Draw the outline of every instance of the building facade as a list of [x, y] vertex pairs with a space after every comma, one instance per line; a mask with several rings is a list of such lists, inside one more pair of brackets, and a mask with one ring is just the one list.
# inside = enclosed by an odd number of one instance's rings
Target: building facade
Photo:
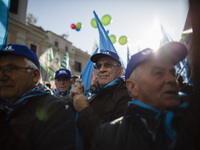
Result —
[[[53, 50], [54, 56], [58, 49], [59, 49], [61, 61], [60, 63], [61, 63], [66, 53], [67, 51], [69, 55], [69, 63], [71, 70], [72, 75], [80, 76], [85, 66], [90, 58], [90, 55], [86, 53], [72, 45], [72, 42], [71, 42], [67, 40], [63, 37], [56, 34], [50, 31], [46, 31], [40, 27], [27, 23], [26, 20], [27, 4], [28, 0], [11, 0], [10, 7], [8, 26], [8, 30], [7, 34], [6, 45], [9, 44], [18, 44], [25, 45], [35, 52], [38, 57], [39, 58], [49, 46], [51, 46]], [[49, 81], [49, 77], [46, 71], [42, 68], [41, 69], [41, 73], [44, 81], [48, 82]]]

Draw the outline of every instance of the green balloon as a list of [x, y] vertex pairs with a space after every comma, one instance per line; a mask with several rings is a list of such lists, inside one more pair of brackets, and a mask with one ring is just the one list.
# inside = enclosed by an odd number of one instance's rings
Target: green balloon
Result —
[[119, 39], [119, 43], [122, 45], [126, 44], [127, 42], [127, 37], [125, 36], [121, 36]]
[[94, 17], [91, 21], [91, 25], [95, 28], [97, 28], [97, 25]]
[[78, 22], [76, 25], [76, 29], [81, 29], [82, 25], [82, 23]]
[[114, 44], [116, 41], [116, 36], [114, 35], [110, 35], [109, 37], [112, 43]]
[[109, 25], [111, 21], [111, 17], [108, 15], [104, 15], [101, 20], [101, 23], [104, 25]]
[[181, 40], [185, 41], [185, 37], [186, 38], [183, 34]]

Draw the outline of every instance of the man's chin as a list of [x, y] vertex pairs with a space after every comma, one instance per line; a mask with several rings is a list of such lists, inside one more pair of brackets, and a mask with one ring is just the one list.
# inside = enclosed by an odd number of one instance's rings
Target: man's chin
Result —
[[109, 83], [107, 82], [99, 82], [100, 87], [105, 86]]
[[180, 100], [178, 99], [169, 99], [171, 100], [166, 100], [165, 105], [164, 103], [163, 109], [167, 109], [166, 110], [175, 108], [180, 106]]

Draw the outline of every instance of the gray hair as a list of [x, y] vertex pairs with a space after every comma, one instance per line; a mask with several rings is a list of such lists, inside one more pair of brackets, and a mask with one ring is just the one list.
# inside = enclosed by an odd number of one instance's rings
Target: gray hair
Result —
[[[132, 72], [129, 77], [129, 79], [136, 80], [138, 80], [140, 77], [140, 75], [142, 71], [142, 67], [138, 66], [132, 71]], [[135, 99], [135, 97], [130, 93], [132, 92], [128, 91], [129, 96], [133, 99]]]
[[[24, 60], [26, 64], [26, 67], [29, 67], [35, 69], [40, 69], [38, 68], [37, 67], [32, 61], [25, 57]], [[42, 80], [42, 76], [40, 71], [40, 78], [38, 82], [38, 83], [42, 83], [43, 81]], [[28, 72], [31, 72], [31, 69], [27, 69]]]
[[142, 71], [141, 72], [142, 68], [143, 67], [137, 66], [132, 72], [129, 77], [129, 78], [134, 80], [138, 80]]

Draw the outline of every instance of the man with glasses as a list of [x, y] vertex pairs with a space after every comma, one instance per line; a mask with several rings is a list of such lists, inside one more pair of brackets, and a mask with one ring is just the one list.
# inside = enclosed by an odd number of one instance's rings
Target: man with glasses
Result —
[[51, 95], [44, 85], [39, 83], [40, 81], [40, 64], [37, 57], [35, 53], [26, 46], [13, 44], [8, 44], [4, 49], [0, 51], [0, 149], [2, 150], [11, 149], [15, 150], [46, 149], [50, 149], [54, 150], [61, 149], [74, 149], [75, 141], [75, 125], [74, 120], [73, 113], [66, 103]]
[[[79, 116], [76, 123], [79, 130], [84, 139], [84, 148], [89, 150], [90, 146], [91, 140], [97, 127], [106, 122], [111, 121], [123, 115], [128, 103], [131, 99], [127, 91], [124, 80], [121, 78], [123, 71], [119, 57], [116, 53], [106, 50], [102, 50], [101, 53], [94, 54], [91, 58], [91, 61], [95, 63], [94, 69], [95, 67], [97, 74], [98, 85], [98, 89], [95, 96], [91, 97], [88, 101], [84, 95], [84, 85], [77, 82], [74, 85], [74, 86], [70, 92], [74, 107], [79, 114]], [[81, 82], [81, 78], [77, 81]]]

